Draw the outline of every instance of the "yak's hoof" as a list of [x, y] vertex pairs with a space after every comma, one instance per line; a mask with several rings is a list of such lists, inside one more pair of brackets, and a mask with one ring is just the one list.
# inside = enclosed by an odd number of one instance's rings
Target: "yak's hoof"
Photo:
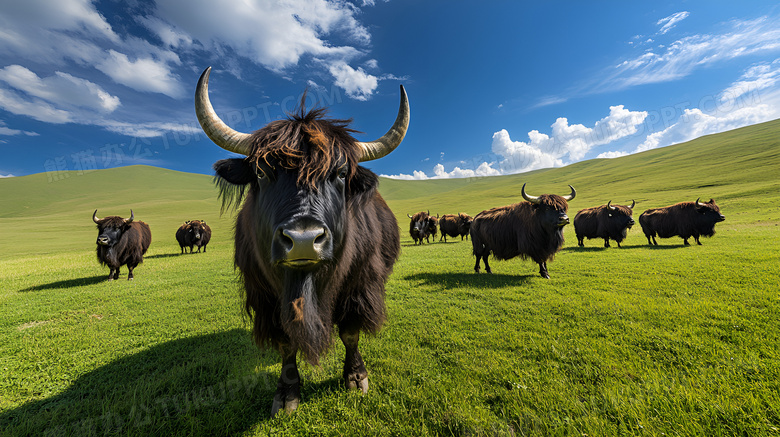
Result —
[[539, 274], [545, 279], [550, 279], [550, 278], [549, 274], [545, 272], [546, 273], [543, 273]]
[[346, 386], [348, 390], [359, 389], [364, 395], [367, 394], [369, 387], [368, 378], [367, 376], [361, 379], [357, 380], [358, 375], [354, 375], [346, 380]]
[[290, 394], [286, 394], [283, 392], [278, 392], [274, 397], [271, 413], [272, 417], [277, 415], [279, 411], [283, 411], [288, 414], [293, 413], [297, 408], [300, 402], [300, 398], [294, 395]]

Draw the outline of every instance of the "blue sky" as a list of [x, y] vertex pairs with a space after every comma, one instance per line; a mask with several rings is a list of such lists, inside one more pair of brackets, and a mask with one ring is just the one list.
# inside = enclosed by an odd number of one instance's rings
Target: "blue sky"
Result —
[[775, 2], [523, 2], [507, 1], [473, 2], [391, 0], [335, 1], [313, 0], [268, 1], [194, 0], [125, 1], [30, 0], [0, 3], [0, 177], [47, 173], [51, 182], [61, 179], [65, 170], [84, 172], [136, 163], [210, 175], [213, 162], [231, 155], [212, 144], [201, 132], [194, 116], [193, 97], [197, 77], [211, 65], [211, 101], [219, 115], [235, 129], [249, 133], [293, 109], [304, 89], [329, 107], [334, 118], [353, 118], [359, 141], [381, 137], [393, 122], [398, 107], [400, 83], [407, 88], [412, 112], [410, 128], [403, 144], [389, 156], [365, 165], [382, 175], [410, 179], [487, 176], [562, 166], [585, 159], [618, 157], [780, 117], [780, 9]]

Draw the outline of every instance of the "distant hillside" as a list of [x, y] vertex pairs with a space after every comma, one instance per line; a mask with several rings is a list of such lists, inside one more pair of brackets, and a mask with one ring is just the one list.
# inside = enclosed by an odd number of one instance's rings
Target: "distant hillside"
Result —
[[[639, 211], [676, 202], [713, 198], [732, 211], [748, 208], [764, 208], [769, 221], [780, 219], [780, 119], [621, 158], [588, 160], [561, 168], [540, 170], [511, 176], [420, 181], [381, 179], [380, 190], [404, 228], [407, 214], [428, 208], [434, 214], [465, 212], [473, 215], [485, 209], [519, 201], [522, 183], [527, 183], [530, 194], [568, 193], [567, 184], [573, 185], [579, 193], [570, 208], [575, 210], [608, 202], [625, 203], [635, 199]], [[49, 182], [46, 173], [0, 180], [0, 258], [16, 254], [39, 254], [70, 247], [69, 243], [58, 238], [57, 232], [64, 231], [86, 248], [94, 244], [94, 225], [89, 218], [96, 208], [99, 215], [128, 215], [132, 207], [138, 219], [152, 223], [153, 234], [169, 244], [176, 227], [184, 220], [199, 218], [210, 220], [221, 228], [220, 238], [227, 238], [232, 232], [232, 214], [220, 215], [216, 189], [210, 176], [186, 173], [145, 166], [131, 166], [80, 174], [69, 172], [67, 178]], [[739, 215], [726, 213], [730, 220], [739, 220]]]

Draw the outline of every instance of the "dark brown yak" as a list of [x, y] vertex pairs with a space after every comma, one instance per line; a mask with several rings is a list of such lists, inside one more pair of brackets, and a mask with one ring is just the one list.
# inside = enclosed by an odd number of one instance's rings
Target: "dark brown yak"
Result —
[[109, 216], [101, 219], [97, 218], [97, 210], [94, 211], [92, 220], [97, 224], [99, 234], [97, 240], [97, 259], [103, 265], [108, 265], [110, 269], [108, 280], [118, 279], [121, 265], [128, 265], [128, 280], [133, 280], [134, 276], [133, 271], [135, 267], [143, 262], [143, 256], [149, 248], [151, 241], [151, 232], [149, 227], [146, 223], [139, 221], [134, 221], [134, 215], [131, 209], [131, 217], [127, 219], [116, 216]]
[[521, 191], [522, 196], [526, 201], [511, 205], [490, 209], [477, 214], [469, 228], [473, 247], [473, 253], [476, 257], [475, 272], [480, 273], [480, 258], [484, 262], [487, 273], [492, 273], [487, 259], [490, 253], [498, 260], [506, 260], [519, 256], [523, 259], [530, 258], [539, 264], [541, 276], [549, 279], [546, 262], [552, 259], [561, 248], [564, 242], [563, 227], [570, 222], [567, 214], [568, 202], [576, 196], [574, 188], [570, 185], [571, 193], [567, 196], [544, 194], [536, 197], [525, 194], [525, 183]]
[[459, 213], [458, 215], [450, 214], [446, 214], [441, 216], [439, 223], [441, 233], [440, 242], [443, 238], [446, 243], [448, 236], [453, 238], [460, 235], [462, 241], [465, 235], [467, 239], [472, 221], [472, 217], [464, 213]]
[[425, 238], [426, 238], [426, 242], [430, 243], [430, 237], [433, 237], [434, 241], [438, 231], [438, 226], [439, 216], [434, 217], [430, 214], [427, 220], [428, 220]]
[[302, 98], [300, 111], [286, 119], [273, 122], [252, 134], [237, 132], [220, 120], [208, 99], [209, 68], [201, 75], [196, 92], [196, 112], [201, 125], [211, 140], [224, 149], [241, 154], [247, 158], [221, 160], [214, 165], [224, 207], [245, 199], [235, 226], [235, 265], [240, 270], [245, 290], [245, 310], [253, 320], [253, 336], [258, 345], [275, 347], [282, 357], [282, 369], [270, 413], [296, 410], [300, 400], [300, 380], [296, 357], [298, 350], [307, 362], [317, 365], [319, 356], [331, 346], [334, 323], [346, 350], [342, 377], [348, 389], [368, 390], [367, 371], [358, 348], [360, 332], [377, 333], [385, 320], [384, 285], [400, 252], [398, 225], [392, 212], [377, 191], [378, 177], [358, 163], [382, 158], [397, 147], [405, 135], [409, 120], [408, 100], [402, 86], [400, 107], [393, 127], [377, 141], [363, 143], [355, 140], [346, 120], [327, 119], [325, 108], [305, 112]]
[[634, 200], [630, 206], [620, 205], [612, 205], [610, 200], [607, 205], [582, 209], [575, 216], [573, 223], [579, 246], [584, 246], [584, 238], [604, 238], [604, 247], [610, 247], [609, 239], [614, 239], [620, 249], [621, 243], [626, 237], [628, 231], [635, 223], [632, 217], [633, 207], [636, 205]]
[[192, 221], [187, 221], [179, 227], [176, 233], [176, 237], [181, 249], [181, 253], [185, 253], [185, 247], [189, 247], [189, 252], [193, 253], [194, 247], [197, 247], [197, 252], [200, 253], [202, 246], [204, 254], [206, 252], [206, 248], [211, 239], [211, 230], [205, 221], [194, 220]]
[[421, 211], [413, 215], [407, 214], [407, 217], [411, 219], [410, 224], [410, 234], [414, 241], [414, 245], [418, 244], [422, 245], [423, 241], [429, 234], [429, 227], [430, 223], [429, 218], [430, 217], [429, 212]]
[[655, 237], [666, 238], [677, 236], [683, 238], [685, 245], [689, 245], [688, 238], [693, 237], [698, 245], [702, 244], [699, 239], [702, 236], [710, 237], [715, 234], [714, 225], [725, 220], [714, 200], [704, 203], [698, 199], [694, 202], [684, 202], [661, 208], [648, 209], [640, 215], [639, 222], [650, 245], [658, 245]]

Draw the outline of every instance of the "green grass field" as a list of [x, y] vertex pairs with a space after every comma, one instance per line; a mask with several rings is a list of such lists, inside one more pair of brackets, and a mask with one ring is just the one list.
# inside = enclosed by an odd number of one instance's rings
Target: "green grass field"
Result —
[[[130, 167], [92, 172], [49, 183], [45, 174], [0, 180], [0, 435], [159, 435], [163, 436], [264, 435], [651, 435], [780, 435], [780, 269], [780, 120], [618, 159], [588, 161], [566, 167], [503, 177], [415, 182], [382, 179], [380, 190], [400, 221], [402, 254], [387, 285], [388, 321], [380, 334], [360, 341], [372, 388], [366, 396], [346, 392], [339, 386], [344, 349], [338, 340], [317, 369], [302, 363], [303, 403], [294, 415], [268, 418], [280, 366], [277, 352], [258, 350], [251, 342], [232, 259], [232, 214], [219, 215], [220, 205], [210, 177], [147, 167]], [[649, 248], [638, 224], [620, 248], [604, 249], [602, 240], [590, 240], [579, 249], [572, 226], [566, 227], [566, 245], [549, 266], [551, 280], [542, 279], [532, 261], [493, 261], [493, 275], [474, 275], [470, 241], [412, 246], [406, 214], [427, 209], [436, 214], [478, 211], [520, 201], [520, 187], [525, 183], [530, 194], [568, 193], [567, 183], [578, 189], [569, 216], [588, 206], [636, 201], [635, 220], [643, 209], [714, 197], [727, 218], [701, 246], [683, 246], [680, 238], [658, 240], [661, 246]], [[129, 215], [130, 209], [152, 228], [153, 243], [134, 280], [105, 281], [109, 269], [99, 266], [94, 254], [96, 231], [90, 215]], [[174, 235], [179, 223], [189, 219], [205, 219], [215, 232], [206, 254], [180, 255]]]

